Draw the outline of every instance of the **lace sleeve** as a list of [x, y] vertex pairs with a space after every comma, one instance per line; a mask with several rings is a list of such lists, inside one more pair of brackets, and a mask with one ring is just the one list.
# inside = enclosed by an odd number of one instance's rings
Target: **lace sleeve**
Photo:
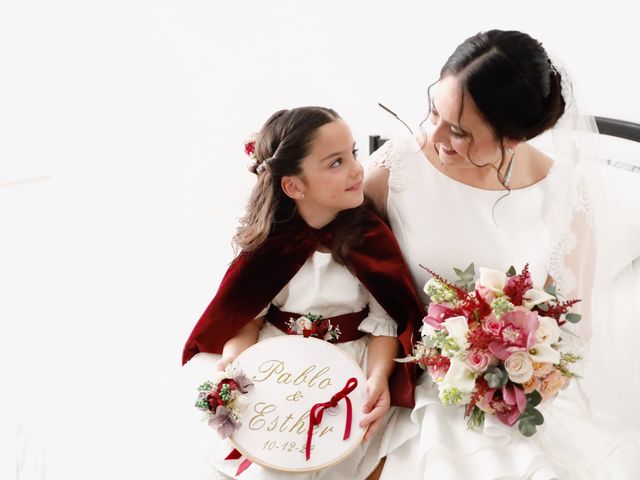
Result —
[[375, 167], [384, 168], [389, 171], [388, 186], [389, 190], [395, 193], [400, 193], [405, 189], [408, 182], [402, 160], [402, 156], [399, 150], [398, 140], [392, 139], [385, 142], [382, 146], [371, 155], [369, 163], [370, 168]]
[[568, 334], [565, 343], [571, 349], [583, 350], [591, 338], [592, 328], [592, 306], [595, 276], [596, 258], [596, 251], [593, 216], [590, 197], [585, 180], [578, 169], [555, 165], [550, 174], [550, 192], [546, 199], [544, 216], [551, 236], [551, 249], [548, 259], [548, 273], [555, 283], [558, 291], [563, 296], [562, 300], [580, 299], [579, 303], [572, 307], [573, 312], [581, 314], [582, 318], [578, 324], [565, 326]]

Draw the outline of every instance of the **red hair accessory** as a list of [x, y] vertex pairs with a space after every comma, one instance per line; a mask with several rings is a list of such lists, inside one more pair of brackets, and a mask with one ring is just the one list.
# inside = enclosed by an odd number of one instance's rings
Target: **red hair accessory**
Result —
[[256, 141], [254, 136], [253, 136], [244, 142], [244, 148], [245, 154], [255, 161], [255, 145]]

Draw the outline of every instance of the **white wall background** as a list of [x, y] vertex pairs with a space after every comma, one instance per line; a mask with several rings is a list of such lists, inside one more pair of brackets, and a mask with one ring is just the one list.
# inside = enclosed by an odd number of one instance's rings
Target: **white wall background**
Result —
[[457, 44], [476, 32], [490, 28], [521, 29], [538, 38], [565, 63], [577, 81], [586, 105], [592, 113], [640, 122], [640, 78], [636, 61], [640, 38], [640, 4], [633, 0], [598, 2], [559, 1], [353, 2], [250, 1], [234, 2], [156, 0], [71, 1], [1, 1], [0, 6], [0, 373], [0, 439], [0, 479], [17, 477], [15, 457], [23, 460], [19, 478], [42, 478], [35, 474], [46, 469], [48, 479], [150, 478], [152, 469], [170, 472], [179, 432], [169, 399], [173, 399], [181, 348], [192, 326], [212, 296], [232, 254], [230, 239], [253, 180], [242, 152], [242, 141], [276, 109], [309, 104], [332, 106], [350, 123], [364, 154], [369, 133], [395, 134], [404, 128], [375, 105], [381, 100], [415, 126], [426, 112], [426, 86], [435, 80], [440, 67]]

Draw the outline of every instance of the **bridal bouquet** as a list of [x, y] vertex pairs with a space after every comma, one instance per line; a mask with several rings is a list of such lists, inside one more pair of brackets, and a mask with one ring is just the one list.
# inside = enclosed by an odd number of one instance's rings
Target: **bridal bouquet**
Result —
[[248, 378], [234, 363], [230, 363], [224, 371], [216, 372], [214, 380], [206, 381], [198, 387], [198, 395], [195, 406], [205, 413], [205, 419], [209, 425], [216, 430], [221, 438], [228, 438], [240, 425], [240, 415], [248, 407], [248, 401], [245, 394], [254, 386]]
[[415, 347], [413, 356], [398, 361], [417, 363], [426, 370], [437, 386], [441, 402], [445, 405], [466, 405], [465, 415], [472, 430], [483, 425], [485, 414], [494, 414], [502, 423], [512, 426], [517, 422], [522, 435], [532, 436], [544, 420], [536, 405], [552, 398], [576, 375], [568, 367], [581, 358], [577, 355], [564, 351], [561, 326], [567, 322], [577, 323], [581, 315], [569, 311], [579, 300], [560, 301], [554, 284], [542, 290], [533, 287], [527, 265], [519, 275], [512, 266], [507, 273], [480, 267], [480, 275], [476, 282], [473, 263], [466, 270], [454, 269], [459, 279], [455, 282], [449, 282], [434, 272], [424, 288], [432, 301], [423, 322], [422, 339]]

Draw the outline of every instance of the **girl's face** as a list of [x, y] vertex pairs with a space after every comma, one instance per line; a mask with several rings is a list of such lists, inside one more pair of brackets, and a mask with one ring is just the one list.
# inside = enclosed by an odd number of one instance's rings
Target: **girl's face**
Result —
[[[437, 91], [432, 100], [430, 119], [433, 125], [429, 137], [434, 146], [443, 165], [450, 167], [466, 168], [474, 166], [471, 162], [477, 165], [483, 165], [489, 163], [495, 164], [501, 160], [501, 152], [498, 141], [489, 125], [479, 112], [475, 103], [469, 94], [462, 91], [455, 76], [450, 75], [443, 78], [438, 84]], [[463, 103], [462, 117], [460, 115], [460, 108]]]
[[363, 177], [363, 166], [357, 161], [355, 143], [351, 130], [343, 120], [337, 119], [319, 128], [307, 156], [302, 160], [302, 172], [294, 177], [290, 177], [294, 183], [294, 192], [286, 192], [295, 199], [300, 212], [307, 221], [309, 216], [315, 221], [317, 227], [332, 220], [340, 211], [358, 207], [364, 202], [364, 196], [362, 187]]

